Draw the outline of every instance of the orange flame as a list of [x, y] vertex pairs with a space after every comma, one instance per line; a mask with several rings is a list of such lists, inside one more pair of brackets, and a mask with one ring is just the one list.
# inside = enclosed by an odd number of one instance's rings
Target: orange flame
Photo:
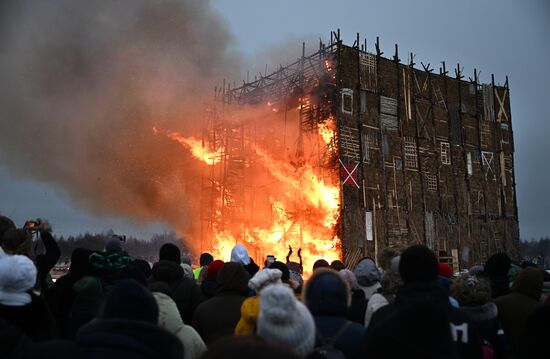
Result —
[[[218, 164], [221, 160], [223, 152], [223, 148], [219, 148], [216, 150], [210, 150], [204, 146], [204, 142], [192, 136], [188, 137], [183, 137], [180, 133], [171, 131], [167, 131], [166, 134], [167, 137], [179, 143], [185, 148], [189, 150], [193, 157], [209, 165], [213, 165]], [[155, 136], [160, 132], [157, 127], [153, 126], [152, 130]]]
[[324, 122], [318, 124], [318, 131], [319, 135], [323, 138], [323, 140], [327, 145], [331, 144], [334, 139], [335, 135], [335, 131], [334, 126], [335, 128], [334, 119], [331, 117]]
[[[333, 232], [337, 219], [339, 207], [339, 187], [328, 183], [316, 174], [312, 166], [307, 164], [298, 169], [287, 163], [273, 158], [263, 150], [255, 149], [258, 162], [262, 164], [277, 181], [279, 190], [269, 198], [274, 214], [274, 221], [266, 227], [243, 227], [244, 241], [242, 237], [236, 238], [227, 231], [214, 232], [214, 249], [212, 254], [216, 257], [228, 260], [231, 249], [238, 241], [248, 247], [250, 255], [261, 260], [267, 255], [274, 255], [279, 260], [284, 262], [289, 245], [293, 247], [295, 254], [298, 248], [302, 248], [302, 254], [305, 277], [309, 276], [311, 267], [315, 260], [322, 259], [330, 261], [341, 258], [337, 237]], [[297, 256], [289, 259], [298, 262]]]

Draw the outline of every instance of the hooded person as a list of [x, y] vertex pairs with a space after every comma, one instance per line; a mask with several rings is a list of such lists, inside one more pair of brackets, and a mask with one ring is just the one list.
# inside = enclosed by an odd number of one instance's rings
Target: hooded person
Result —
[[253, 260], [249, 255], [247, 250], [245, 246], [241, 244], [236, 244], [232, 249], [230, 259], [231, 262], [239, 263], [242, 264], [249, 275], [250, 278], [259, 271], [259, 267]]
[[197, 308], [194, 313], [191, 324], [203, 339], [207, 346], [215, 341], [225, 336], [232, 335], [240, 318], [240, 309], [245, 299], [248, 292], [248, 274], [240, 263], [228, 262], [223, 265], [217, 276], [218, 290], [215, 296], [201, 303]]
[[253, 276], [248, 282], [248, 287], [257, 294], [247, 298], [243, 303], [240, 309], [240, 318], [235, 328], [235, 334], [240, 335], [246, 335], [253, 334], [255, 330], [260, 309], [260, 299], [258, 296], [263, 288], [269, 285], [276, 284], [282, 284], [282, 279], [283, 274], [280, 269], [272, 268], [264, 268]]
[[518, 357], [519, 353], [519, 346], [521, 334], [525, 329], [528, 318], [538, 309], [542, 306], [540, 300], [543, 284], [543, 276], [540, 269], [529, 267], [524, 269], [519, 273], [510, 290], [509, 294], [496, 298], [494, 301], [498, 309], [498, 315], [500, 319], [505, 333], [509, 342], [509, 356], [513, 358]]
[[491, 296], [490, 283], [486, 279], [472, 276], [456, 279], [452, 284], [450, 292], [460, 305], [461, 311], [467, 314], [475, 323], [479, 330], [481, 339], [485, 342], [483, 343], [484, 350], [493, 352], [496, 359], [505, 358], [507, 346], [507, 341], [499, 319], [497, 306], [491, 300]]
[[193, 327], [185, 324], [182, 321], [175, 303], [168, 295], [160, 292], [153, 292], [153, 295], [157, 303], [159, 310], [158, 325], [174, 335], [182, 342], [185, 354], [184, 359], [197, 359], [201, 357], [206, 350], [206, 345], [200, 336]]
[[303, 294], [303, 299], [305, 304], [313, 316], [315, 323], [317, 336], [316, 347], [320, 347], [324, 345], [328, 342], [333, 342], [335, 349], [341, 351], [348, 358], [355, 358], [359, 356], [359, 351], [365, 331], [364, 326], [347, 319], [348, 309], [351, 302], [350, 290], [346, 282], [338, 272], [328, 268], [320, 268], [314, 272], [304, 287]]
[[425, 246], [415, 245], [408, 248], [402, 253], [399, 264], [399, 273], [403, 281], [404, 285], [398, 289], [394, 302], [377, 310], [371, 318], [364, 341], [364, 350], [363, 355], [368, 358], [416, 359], [425, 358], [482, 358], [482, 354], [479, 336], [476, 328], [464, 313], [450, 305], [446, 291], [436, 283], [438, 272], [438, 261], [433, 252]]
[[380, 273], [373, 259], [366, 257], [358, 262], [355, 268], [354, 273], [357, 279], [358, 283], [360, 287], [363, 291], [366, 299], [369, 300], [372, 295], [380, 290], [381, 287], [380, 282]]
[[148, 283], [153, 284], [160, 282], [166, 283], [170, 288], [173, 294], [172, 297], [176, 303], [181, 317], [184, 323], [190, 324], [194, 311], [203, 299], [201, 290], [195, 281], [184, 276], [184, 271], [180, 263], [181, 254], [179, 248], [175, 245], [171, 243], [167, 243], [160, 247], [159, 256], [159, 261], [153, 265], [152, 273]]
[[260, 294], [260, 310], [258, 318], [256, 334], [267, 342], [273, 344], [286, 348], [301, 357], [305, 357], [310, 353], [314, 346], [315, 340], [315, 325], [311, 314], [303, 303], [297, 300], [291, 288], [282, 284], [272, 284], [264, 288]]
[[181, 342], [172, 334], [157, 325], [159, 314], [159, 308], [151, 292], [136, 281], [127, 279], [119, 281], [111, 290], [106, 298], [101, 316], [83, 327], [77, 334], [76, 341], [83, 354], [89, 359], [118, 358], [146, 359], [151, 358], [167, 358], [180, 359], [184, 357], [184, 352]]
[[217, 280], [217, 276], [224, 263], [222, 260], [215, 260], [208, 265], [205, 278], [200, 285], [202, 293], [205, 299], [208, 299], [212, 297], [217, 293], [218, 287]]
[[362, 289], [360, 288], [354, 273], [347, 269], [343, 269], [338, 272], [346, 282], [351, 292], [351, 304], [348, 310], [348, 319], [357, 323], [362, 324], [364, 323], [366, 307], [368, 302]]
[[67, 338], [70, 332], [69, 323], [70, 312], [75, 299], [74, 284], [86, 275], [90, 274], [91, 270], [90, 265], [89, 258], [93, 251], [82, 248], [76, 248], [71, 255], [71, 262], [68, 273], [58, 279], [52, 287], [48, 296], [48, 301], [53, 314], [58, 324], [60, 335]]
[[485, 275], [489, 278], [491, 285], [492, 298], [496, 298], [508, 293], [510, 288], [509, 281], [508, 273], [511, 267], [511, 261], [509, 257], [504, 253], [498, 253], [493, 255], [489, 258], [485, 264], [483, 271]]
[[23, 255], [5, 255], [0, 257], [0, 317], [12, 325], [21, 329], [21, 331], [33, 341], [42, 341], [51, 339], [57, 336], [57, 327], [49, 309], [43, 299], [32, 292], [36, 282], [37, 272], [36, 266], [31, 259]]

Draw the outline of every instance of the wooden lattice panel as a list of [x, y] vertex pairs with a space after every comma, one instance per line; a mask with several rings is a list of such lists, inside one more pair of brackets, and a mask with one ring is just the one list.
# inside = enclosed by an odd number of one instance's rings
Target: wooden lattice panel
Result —
[[340, 156], [352, 161], [360, 161], [360, 146], [359, 133], [358, 129], [353, 128], [345, 126], [340, 127], [339, 139], [340, 151]]

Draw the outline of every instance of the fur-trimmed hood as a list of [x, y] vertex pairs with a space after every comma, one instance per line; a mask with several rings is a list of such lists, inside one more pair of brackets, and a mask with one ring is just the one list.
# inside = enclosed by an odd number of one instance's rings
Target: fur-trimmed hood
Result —
[[498, 315], [498, 309], [495, 303], [491, 302], [486, 303], [486, 304], [478, 306], [463, 306], [459, 308], [473, 320], [473, 321], [478, 322], [495, 319]]

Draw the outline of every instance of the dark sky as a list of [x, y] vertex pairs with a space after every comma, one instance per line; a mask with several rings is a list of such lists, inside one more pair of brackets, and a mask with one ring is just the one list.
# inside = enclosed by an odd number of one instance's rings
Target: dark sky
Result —
[[[491, 73], [495, 74], [496, 82], [503, 83], [507, 74], [510, 81], [513, 128], [516, 148], [515, 163], [521, 237], [527, 239], [549, 235], [550, 191], [547, 184], [550, 177], [550, 145], [547, 139], [550, 134], [550, 107], [548, 103], [550, 78], [547, 62], [550, 58], [550, 2], [546, 0], [514, 1], [510, 0], [458, 1], [428, 0], [376, 1], [329, 1], [323, 0], [301, 1], [214, 0], [210, 3], [221, 15], [234, 38], [235, 51], [241, 53], [242, 59], [253, 69], [263, 68], [265, 62], [293, 62], [300, 54], [302, 40], [308, 41], [314, 49], [320, 37], [327, 39], [331, 31], [340, 28], [346, 43], [353, 44], [356, 31], [369, 40], [369, 50], [373, 52], [375, 36], [380, 36], [382, 50], [390, 57], [395, 43], [399, 44], [401, 58], [412, 50], [416, 55], [416, 62], [430, 63], [437, 69], [443, 60], [453, 68], [458, 61], [465, 69], [466, 76], [472, 76], [474, 67], [481, 71], [481, 82], [489, 82]], [[78, 198], [70, 197], [60, 187], [15, 174], [7, 163], [0, 162], [0, 212], [13, 218], [20, 224], [26, 219], [47, 215], [57, 232], [65, 235], [87, 231], [103, 231], [109, 229], [146, 238], [166, 227], [159, 223], [138, 223], [128, 218], [100, 217], [89, 214]]]

